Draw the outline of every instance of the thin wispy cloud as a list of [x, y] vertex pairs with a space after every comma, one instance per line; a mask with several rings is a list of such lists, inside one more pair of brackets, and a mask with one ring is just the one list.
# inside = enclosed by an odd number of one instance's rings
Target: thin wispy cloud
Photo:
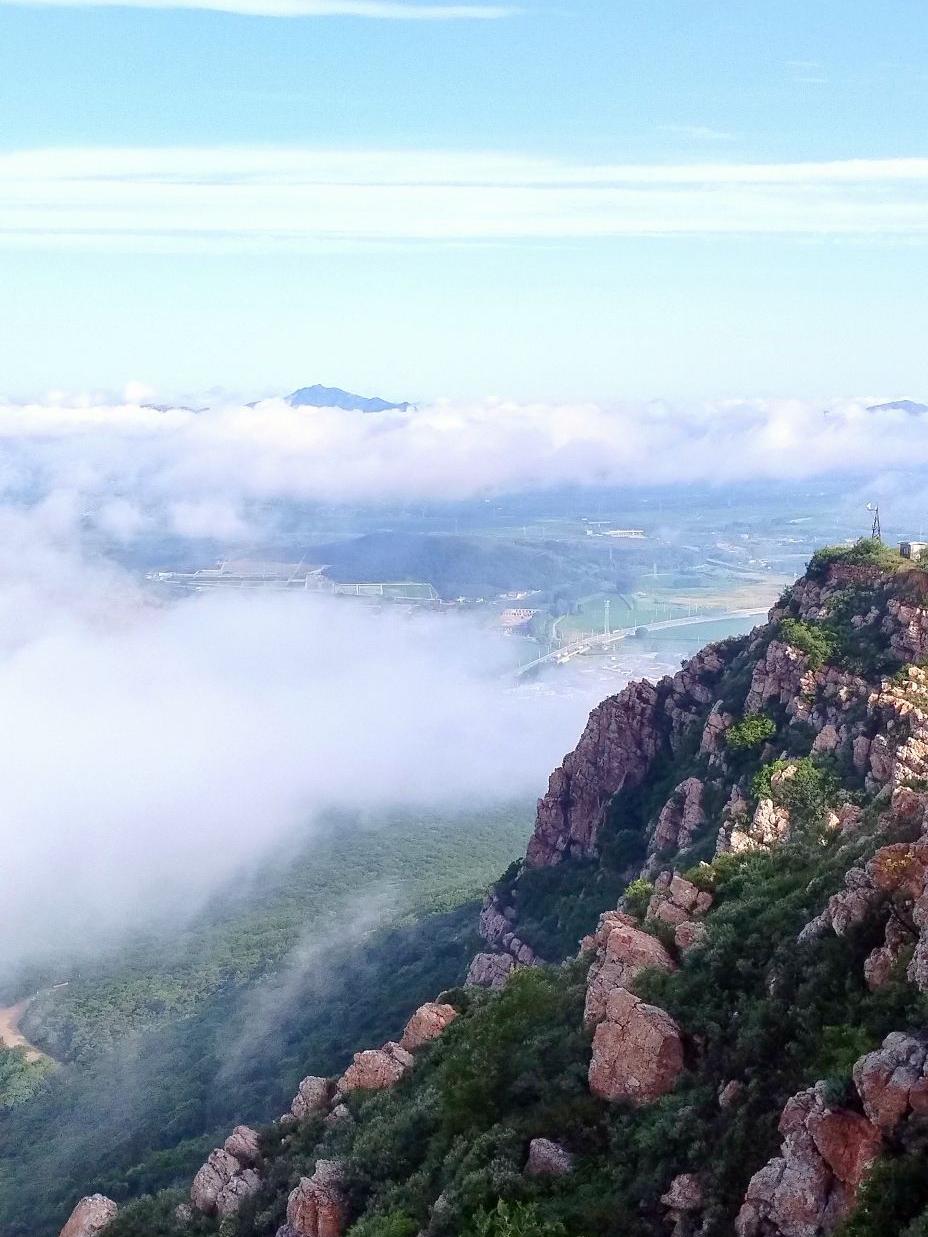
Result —
[[301, 250], [320, 246], [420, 242], [442, 243], [690, 235], [896, 236], [917, 237], [928, 235], [928, 157], [784, 163], [583, 164], [551, 159], [468, 152], [412, 151], [323, 151], [265, 148], [89, 148], [22, 151], [0, 156], [0, 245], [180, 252]]
[[491, 4], [415, 3], [404, 0], [0, 0], [0, 7], [79, 7], [84, 8], [107, 7], [161, 9], [196, 9], [254, 16], [281, 17], [351, 17], [401, 21], [492, 20], [509, 16], [518, 11], [512, 6]]
[[666, 124], [658, 127], [660, 132], [679, 138], [700, 142], [729, 142], [734, 140], [734, 135], [729, 132], [715, 129], [709, 126], [694, 124]]

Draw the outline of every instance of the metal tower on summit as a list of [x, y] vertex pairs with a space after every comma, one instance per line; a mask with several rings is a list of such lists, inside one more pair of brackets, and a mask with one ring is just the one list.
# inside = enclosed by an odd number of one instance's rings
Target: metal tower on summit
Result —
[[873, 514], [873, 518], [871, 534], [871, 538], [878, 541], [882, 541], [879, 506], [868, 503], [866, 509]]

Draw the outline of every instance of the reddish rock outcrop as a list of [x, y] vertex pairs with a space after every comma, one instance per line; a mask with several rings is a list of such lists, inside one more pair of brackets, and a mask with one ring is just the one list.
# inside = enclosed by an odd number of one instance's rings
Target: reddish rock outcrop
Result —
[[334, 1083], [329, 1079], [317, 1076], [308, 1076], [300, 1082], [297, 1093], [291, 1104], [291, 1115], [300, 1121], [311, 1115], [322, 1112], [327, 1110], [334, 1095]]
[[628, 987], [644, 968], [653, 967], [668, 971], [676, 969], [676, 965], [664, 946], [654, 935], [643, 930], [623, 912], [610, 912], [600, 919], [600, 927], [594, 939], [598, 950], [588, 975], [584, 1017], [587, 1026], [593, 1026], [605, 1017], [608, 998], [614, 990]]
[[207, 1160], [198, 1171], [191, 1186], [190, 1197], [192, 1206], [204, 1215], [212, 1215], [216, 1213], [219, 1195], [234, 1176], [241, 1172], [242, 1166], [236, 1158], [223, 1148], [212, 1150]]
[[658, 877], [647, 909], [646, 920], [657, 920], [675, 927], [689, 920], [701, 917], [709, 910], [713, 902], [713, 897], [711, 893], [701, 890], [692, 882], [685, 879], [677, 872], [663, 872]]
[[596, 1028], [588, 1079], [591, 1092], [606, 1101], [622, 1101], [637, 1105], [649, 1103], [672, 1089], [683, 1068], [683, 1048], [679, 1027], [666, 1011], [645, 1003], [624, 988], [611, 992], [606, 1004], [605, 1017]]
[[259, 1141], [257, 1131], [245, 1125], [238, 1125], [232, 1132], [226, 1140], [223, 1146], [224, 1150], [235, 1157], [241, 1165], [252, 1167], [257, 1164], [260, 1158]]
[[521, 965], [536, 965], [541, 961], [527, 943], [519, 937], [513, 927], [515, 912], [512, 907], [502, 909], [495, 894], [490, 894], [485, 900], [478, 922], [478, 930], [483, 939], [495, 950], [508, 953]]
[[677, 785], [659, 815], [649, 847], [651, 854], [661, 854], [684, 849], [690, 845], [695, 835], [705, 824], [706, 818], [702, 806], [704, 784], [699, 778], [691, 777]]
[[60, 1237], [94, 1237], [103, 1230], [116, 1216], [118, 1212], [117, 1203], [105, 1196], [99, 1193], [83, 1198], [77, 1203], [60, 1233]]
[[790, 645], [775, 639], [768, 646], [763, 658], [754, 667], [750, 688], [743, 707], [743, 714], [748, 715], [762, 712], [767, 705], [774, 703], [786, 706], [799, 694], [802, 681], [808, 669], [808, 657]]
[[866, 1117], [846, 1109], [828, 1107], [822, 1083], [789, 1099], [783, 1111], [779, 1126], [783, 1139], [780, 1156], [770, 1161], [751, 1180], [734, 1228], [738, 1237], [819, 1237], [832, 1232], [851, 1208], [859, 1186], [883, 1147], [880, 1132]]
[[573, 1156], [557, 1142], [543, 1138], [531, 1139], [525, 1173], [530, 1176], [552, 1176], [559, 1177], [573, 1172], [574, 1161]]
[[733, 828], [728, 839], [728, 849], [735, 853], [742, 853], [753, 850], [772, 848], [789, 839], [790, 831], [790, 815], [788, 809], [769, 798], [761, 798], [752, 817], [750, 824]]
[[400, 1041], [400, 1046], [409, 1053], [438, 1038], [447, 1027], [457, 1016], [457, 1012], [452, 1005], [429, 1002], [418, 1008], [407, 1023]]
[[691, 725], [702, 720], [715, 697], [714, 689], [730, 655], [723, 646], [708, 645], [675, 674], [654, 685], [647, 682], [634, 682], [617, 695], [608, 698], [593, 710], [579, 743], [550, 778], [547, 794], [539, 801], [535, 829], [525, 854], [527, 867], [551, 866], [570, 856], [595, 855], [599, 830], [611, 798], [622, 789], [640, 785], [660, 751], [676, 751]]
[[599, 829], [608, 800], [625, 786], [639, 786], [666, 740], [662, 709], [666, 692], [648, 682], [637, 682], [593, 709], [578, 745], [551, 776], [546, 795], [539, 801], [535, 829], [526, 852], [527, 867], [550, 866], [571, 855], [585, 856], [594, 853]]
[[336, 1084], [337, 1095], [341, 1096], [355, 1090], [382, 1090], [396, 1085], [414, 1064], [411, 1054], [398, 1043], [390, 1041], [381, 1048], [365, 1050], [355, 1053], [351, 1064]]
[[340, 1237], [346, 1228], [348, 1216], [348, 1203], [342, 1187], [343, 1171], [341, 1163], [335, 1160], [318, 1160], [312, 1177], [303, 1177], [288, 1197], [287, 1222], [293, 1237]]
[[928, 1115], [928, 1042], [899, 1032], [887, 1036], [881, 1048], [860, 1058], [854, 1066], [853, 1077], [865, 1111], [871, 1122], [887, 1134], [894, 1132], [901, 1123], [914, 1113], [920, 1116]]
[[465, 980], [465, 987], [483, 987], [496, 990], [503, 987], [518, 964], [511, 955], [484, 952], [476, 954], [471, 962]]
[[698, 1177], [691, 1173], [684, 1173], [675, 1177], [660, 1201], [668, 1209], [667, 1220], [673, 1227], [671, 1237], [690, 1237], [694, 1230], [697, 1217], [704, 1207], [703, 1189]]
[[219, 1193], [216, 1202], [215, 1213], [221, 1220], [237, 1213], [243, 1202], [253, 1197], [261, 1187], [261, 1179], [253, 1169], [244, 1168], [241, 1172], [232, 1177]]

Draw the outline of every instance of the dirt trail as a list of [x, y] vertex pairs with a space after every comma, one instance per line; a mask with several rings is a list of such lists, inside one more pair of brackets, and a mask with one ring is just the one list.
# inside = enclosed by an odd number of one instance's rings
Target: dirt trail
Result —
[[6, 1047], [23, 1047], [26, 1051], [26, 1058], [30, 1061], [37, 1061], [47, 1057], [44, 1053], [26, 1039], [19, 1029], [19, 1024], [29, 1005], [34, 998], [28, 997], [11, 1006], [0, 1008], [0, 1042]]

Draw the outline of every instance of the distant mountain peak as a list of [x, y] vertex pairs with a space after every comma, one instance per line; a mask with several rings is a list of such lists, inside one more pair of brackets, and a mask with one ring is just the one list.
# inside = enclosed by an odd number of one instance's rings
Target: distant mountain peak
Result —
[[408, 402], [396, 403], [389, 402], [377, 397], [364, 397], [341, 389], [315, 384], [295, 391], [287, 397], [287, 402], [294, 407], [305, 407], [336, 408], [347, 411], [359, 411], [367, 413], [373, 413], [391, 410], [406, 411], [410, 406]]
[[911, 415], [920, 415], [928, 413], [928, 405], [907, 399], [901, 399], [870, 406], [868, 406], [867, 412], [901, 411]]

